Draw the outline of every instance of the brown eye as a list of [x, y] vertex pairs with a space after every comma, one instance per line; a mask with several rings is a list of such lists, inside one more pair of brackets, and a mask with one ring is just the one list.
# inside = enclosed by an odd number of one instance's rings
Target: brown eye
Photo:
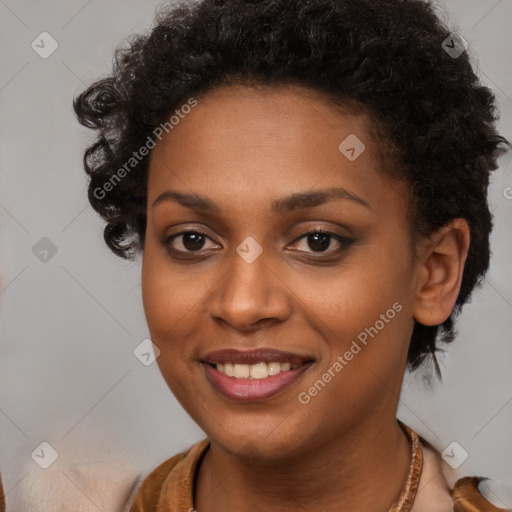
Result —
[[206, 241], [209, 237], [204, 233], [193, 230], [189, 230], [178, 233], [166, 238], [164, 241], [164, 245], [171, 251], [179, 253], [196, 252], [204, 248]]
[[[320, 253], [324, 252], [335, 253], [347, 248], [352, 242], [352, 240], [332, 232], [316, 229], [304, 234], [297, 240], [301, 242], [304, 241], [303, 248], [299, 250], [307, 252]], [[330, 250], [329, 249], [332, 243], [333, 239], [337, 242], [338, 247]]]

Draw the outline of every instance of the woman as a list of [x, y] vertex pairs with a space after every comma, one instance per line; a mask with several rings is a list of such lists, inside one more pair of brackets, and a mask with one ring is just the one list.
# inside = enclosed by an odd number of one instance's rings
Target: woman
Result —
[[479, 476], [458, 479], [433, 447], [395, 417], [404, 373], [432, 360], [440, 375], [435, 354], [441, 344], [454, 340], [453, 320], [488, 269], [491, 221], [486, 192], [502, 138], [496, 131], [493, 93], [478, 83], [461, 40], [441, 23], [427, 1], [355, 0], [276, 1], [206, 0], [163, 11], [151, 33], [133, 38], [129, 47], [117, 52], [113, 75], [92, 85], [73, 103], [80, 122], [99, 131], [99, 138], [85, 153], [90, 202], [106, 221], [105, 241], [116, 254], [129, 258], [143, 252], [142, 289], [146, 317], [162, 375], [182, 406], [206, 433], [208, 438], [163, 463], [145, 479], [134, 500], [131, 511], [305, 510], [446, 511], [502, 510], [486, 498]]

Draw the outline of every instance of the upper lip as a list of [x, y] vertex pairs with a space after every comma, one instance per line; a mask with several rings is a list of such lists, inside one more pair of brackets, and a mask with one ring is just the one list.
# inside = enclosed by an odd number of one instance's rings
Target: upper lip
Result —
[[284, 363], [288, 362], [292, 364], [302, 364], [313, 360], [312, 357], [300, 355], [295, 353], [285, 352], [269, 348], [260, 348], [243, 351], [232, 349], [225, 349], [211, 352], [202, 358], [202, 361], [211, 364], [223, 364], [227, 363], [240, 364], [254, 364], [262, 362], [277, 362]]

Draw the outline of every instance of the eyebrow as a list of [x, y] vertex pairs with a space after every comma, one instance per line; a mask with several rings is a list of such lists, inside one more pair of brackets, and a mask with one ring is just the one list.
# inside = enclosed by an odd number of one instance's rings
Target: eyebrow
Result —
[[[272, 211], [277, 214], [282, 214], [291, 212], [302, 209], [313, 208], [334, 200], [347, 200], [370, 209], [373, 209], [368, 202], [343, 188], [336, 187], [320, 190], [295, 193], [289, 196], [275, 200], [271, 204]], [[194, 194], [189, 194], [171, 190], [167, 190], [158, 196], [152, 204], [152, 208], [165, 201], [175, 201], [184, 207], [206, 213], [217, 214], [221, 213], [221, 208], [213, 201], [205, 196]]]

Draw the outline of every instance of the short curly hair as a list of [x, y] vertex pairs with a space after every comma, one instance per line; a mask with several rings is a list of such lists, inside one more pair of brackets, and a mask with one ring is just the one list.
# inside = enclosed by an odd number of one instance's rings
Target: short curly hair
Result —
[[125, 165], [172, 113], [191, 98], [201, 96], [221, 85], [300, 85], [321, 93], [335, 104], [353, 107], [367, 113], [378, 136], [376, 142], [381, 151], [384, 173], [407, 184], [413, 199], [410, 224], [416, 236], [427, 236], [453, 218], [465, 218], [469, 224], [471, 240], [460, 291], [452, 315], [440, 326], [426, 326], [415, 322], [408, 355], [408, 368], [415, 370], [432, 355], [437, 375], [441, 377], [436, 355], [441, 343], [451, 342], [455, 338], [454, 317], [488, 270], [490, 256], [489, 237], [493, 222], [486, 197], [490, 171], [496, 169], [500, 143], [507, 141], [495, 131], [498, 115], [493, 93], [479, 83], [466, 52], [451, 56], [442, 42], [453, 48], [457, 39], [438, 17], [433, 6], [425, 0], [204, 0], [199, 2], [160, 6], [153, 27], [145, 34], [132, 35], [114, 54], [113, 74], [92, 84], [74, 100], [73, 105], [80, 123], [99, 132], [96, 140], [84, 153], [84, 167], [90, 179], [88, 193], [90, 203], [106, 222], [104, 238], [111, 250], [121, 257], [132, 258], [143, 248], [146, 224], [148, 155], [139, 158], [128, 173]]

